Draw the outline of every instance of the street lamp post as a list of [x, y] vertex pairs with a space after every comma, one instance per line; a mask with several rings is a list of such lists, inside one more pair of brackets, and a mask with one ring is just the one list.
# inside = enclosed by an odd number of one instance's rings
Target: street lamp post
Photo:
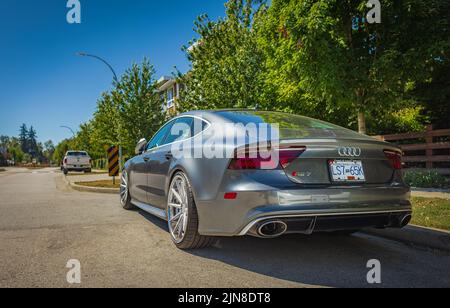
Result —
[[59, 127], [64, 128], [70, 130], [73, 135], [73, 136], [75, 139], [76, 135], [73, 129], [68, 126], [61, 126]]
[[[90, 57], [98, 60], [105, 64], [111, 71], [113, 74], [113, 79], [116, 84], [120, 83], [119, 82], [117, 75], [115, 71], [112, 66], [104, 59], [98, 56], [90, 54], [83, 52], [78, 52], [77, 55], [83, 57]], [[120, 128], [119, 130], [119, 135], [118, 133], [119, 141], [119, 169], [121, 173], [122, 171], [122, 147], [121, 143]]]

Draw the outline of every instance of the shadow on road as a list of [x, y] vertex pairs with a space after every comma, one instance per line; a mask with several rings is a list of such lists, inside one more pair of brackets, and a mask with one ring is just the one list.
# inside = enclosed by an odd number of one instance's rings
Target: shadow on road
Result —
[[[427, 252], [418, 252], [404, 245], [360, 234], [349, 236], [338, 236], [327, 234], [315, 234], [311, 236], [295, 235], [288, 235], [275, 239], [261, 239], [249, 237], [219, 238], [216, 244], [209, 249], [186, 251], [198, 257], [219, 261], [238, 268], [279, 279], [308, 285], [334, 287], [374, 287], [367, 283], [368, 261], [374, 259], [380, 260], [382, 267], [382, 287], [438, 287], [449, 282], [442, 271], [442, 265], [434, 267], [430, 261], [435, 256]], [[138, 212], [150, 222], [168, 233], [167, 223], [142, 211]], [[429, 259], [423, 259], [423, 253], [429, 254]], [[167, 240], [170, 241], [169, 233]], [[437, 277], [442, 277], [444, 281]]]

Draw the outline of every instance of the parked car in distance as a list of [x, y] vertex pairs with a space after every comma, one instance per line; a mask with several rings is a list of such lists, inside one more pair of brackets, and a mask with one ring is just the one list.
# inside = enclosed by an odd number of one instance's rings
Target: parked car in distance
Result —
[[92, 162], [90, 157], [87, 152], [83, 151], [68, 151], [65, 156], [63, 160], [63, 164], [62, 166], [63, 172], [66, 176], [70, 172], [83, 172], [90, 173], [92, 170], [91, 164]]
[[[128, 210], [137, 207], [167, 221], [170, 235], [176, 246], [181, 249], [195, 249], [207, 247], [214, 242], [214, 237], [228, 237], [249, 235], [269, 239], [291, 233], [308, 234], [322, 232], [350, 234], [364, 228], [402, 228], [410, 223], [412, 212], [410, 197], [410, 188], [404, 182], [402, 172], [402, 151], [396, 146], [329, 123], [291, 114], [250, 110], [221, 110], [217, 111], [198, 111], [181, 114], [164, 125], [148, 143], [144, 138], [136, 146], [136, 156], [127, 162], [122, 173], [120, 195], [122, 206]], [[264, 127], [265, 124], [278, 124], [278, 145], [274, 147], [279, 158], [272, 168], [264, 168], [268, 161], [263, 157], [249, 155], [260, 152], [260, 145], [264, 140], [247, 141], [248, 133], [243, 127], [251, 125]], [[202, 158], [175, 155], [176, 148], [181, 143], [192, 144], [194, 153], [213, 144], [216, 153], [229, 152], [231, 157]], [[222, 144], [224, 140], [234, 139], [244, 140], [243, 145]], [[224, 127], [224, 134], [216, 134], [216, 128]], [[228, 124], [235, 124], [232, 130]]]

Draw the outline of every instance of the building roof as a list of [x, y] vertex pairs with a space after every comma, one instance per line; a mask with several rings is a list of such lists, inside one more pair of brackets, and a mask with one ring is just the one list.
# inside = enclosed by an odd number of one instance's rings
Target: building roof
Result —
[[176, 81], [173, 77], [163, 76], [157, 81], [158, 92], [159, 91], [165, 91], [176, 83]]

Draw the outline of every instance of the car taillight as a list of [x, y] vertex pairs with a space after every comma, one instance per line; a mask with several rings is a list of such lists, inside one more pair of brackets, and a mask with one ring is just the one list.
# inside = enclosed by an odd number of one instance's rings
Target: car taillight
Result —
[[268, 158], [264, 158], [259, 155], [252, 155], [257, 156], [256, 158], [248, 157], [250, 156], [248, 152], [244, 155], [240, 155], [246, 157], [238, 157], [233, 159], [230, 164], [229, 167], [230, 170], [253, 170], [264, 169], [268, 170], [273, 169], [278, 169], [282, 168], [285, 169], [296, 159], [300, 156], [306, 151], [306, 147], [295, 147], [291, 147], [281, 148], [276, 150], [278, 155], [273, 155]]
[[64, 164], [67, 164], [67, 158], [64, 159]]
[[290, 148], [280, 149], [280, 153], [279, 157], [280, 163], [283, 169], [286, 169], [293, 161], [299, 157], [306, 151], [306, 147], [292, 147]]
[[386, 157], [389, 161], [393, 169], [398, 170], [402, 169], [402, 153], [399, 152], [386, 150], [387, 151], [384, 151]]

